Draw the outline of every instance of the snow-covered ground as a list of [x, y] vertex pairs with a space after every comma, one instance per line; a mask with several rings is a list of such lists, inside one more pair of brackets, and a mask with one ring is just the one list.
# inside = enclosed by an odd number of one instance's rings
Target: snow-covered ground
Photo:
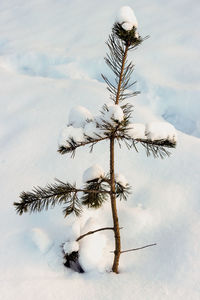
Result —
[[[0, 300], [41, 299], [98, 300], [123, 299], [152, 300], [169, 299], [200, 300], [200, 237], [199, 171], [200, 155], [199, 86], [199, 35], [198, 27], [199, 5], [197, 0], [176, 0], [165, 2], [158, 0], [125, 1], [67, 0], [1, 0], [0, 5], [0, 139], [1, 154], [0, 165], [1, 170], [0, 251]], [[28, 191], [34, 186], [43, 186], [54, 181], [55, 177], [65, 181], [81, 183], [83, 172], [92, 165], [98, 163], [106, 172], [109, 168], [108, 159], [108, 144], [104, 142], [96, 146], [92, 155], [87, 148], [79, 149], [74, 160], [66, 155], [62, 156], [56, 152], [60, 131], [68, 121], [68, 115], [72, 107], [79, 105], [86, 107], [93, 115], [97, 115], [99, 109], [109, 97], [101, 78], [100, 73], [110, 74], [103, 60], [106, 50], [105, 41], [109, 33], [117, 11], [123, 5], [133, 6], [138, 22], [138, 31], [143, 36], [150, 34], [150, 38], [131, 54], [136, 66], [134, 77], [138, 82], [136, 88], [141, 90], [142, 94], [133, 99], [134, 109], [134, 122], [140, 123], [170, 121], [178, 130], [178, 144], [171, 157], [163, 161], [145, 157], [143, 149], [138, 153], [123, 148], [117, 152], [116, 173], [122, 173], [131, 185], [133, 193], [127, 202], [118, 202], [123, 249], [133, 248], [156, 242], [157, 246], [126, 254], [122, 254], [120, 262], [120, 276], [106, 272], [112, 262], [113, 237], [111, 232], [98, 233], [83, 239], [80, 243], [81, 258], [87, 273], [79, 274], [63, 267], [62, 262], [61, 243], [68, 241], [73, 241], [79, 234], [99, 227], [112, 225], [109, 202], [101, 209], [87, 212], [76, 221], [71, 217], [64, 219], [60, 208], [33, 215], [16, 216], [12, 203], [18, 200], [21, 191]]]

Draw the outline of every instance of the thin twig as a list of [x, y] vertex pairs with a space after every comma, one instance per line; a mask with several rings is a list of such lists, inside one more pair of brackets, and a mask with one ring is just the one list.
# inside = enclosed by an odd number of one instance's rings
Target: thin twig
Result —
[[[75, 240], [78, 241], [88, 235], [90, 235], [97, 232], [105, 230], [114, 230], [114, 228], [112, 227], [106, 227], [102, 228], [95, 230], [87, 232], [87, 233], [80, 236]], [[118, 228], [121, 229], [123, 229], [123, 227]]]
[[[120, 252], [121, 254], [124, 253], [134, 251], [140, 250], [145, 248], [157, 245], [155, 242], [154, 244], [144, 245], [146, 246], [131, 249], [125, 250]], [[114, 253], [114, 251], [109, 251], [112, 253]]]
[[75, 240], [78, 241], [88, 235], [90, 235], [97, 232], [105, 230], [112, 230], [115, 228], [111, 227], [103, 227], [105, 228], [101, 228], [96, 230], [90, 231], [80, 236]]

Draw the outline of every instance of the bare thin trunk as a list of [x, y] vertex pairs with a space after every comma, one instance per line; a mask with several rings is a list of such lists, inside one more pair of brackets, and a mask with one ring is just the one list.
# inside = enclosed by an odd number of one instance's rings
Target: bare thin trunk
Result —
[[119, 103], [120, 93], [122, 80], [125, 64], [125, 63], [127, 56], [128, 49], [129, 45], [126, 45], [126, 46], [122, 62], [121, 70], [120, 74], [120, 78], [119, 79], [117, 92], [115, 104], [118, 104]]
[[[114, 142], [115, 138], [113, 133], [110, 139], [110, 176], [111, 194], [110, 192], [111, 203], [113, 222], [115, 240], [115, 244], [114, 259], [112, 269], [113, 272], [118, 273], [120, 255], [121, 253], [121, 244], [120, 233], [119, 222], [118, 218], [116, 201], [115, 188], [115, 184], [114, 163]], [[122, 62], [121, 70], [120, 75], [115, 103], [115, 104], [119, 104], [121, 87], [126, 58], [127, 58], [128, 47], [129, 47], [127, 44], [126, 46]]]
[[116, 202], [115, 189], [115, 185], [114, 166], [114, 138], [113, 135], [110, 139], [110, 170], [111, 190], [111, 195], [110, 193], [111, 200], [111, 204], [113, 220], [113, 224], [115, 239], [115, 244], [114, 259], [112, 269], [113, 272], [118, 273], [119, 261], [121, 250], [120, 231], [118, 218]]
[[87, 236], [95, 233], [100, 231], [109, 230], [114, 230], [113, 227], [103, 227], [105, 228], [101, 228], [96, 230], [90, 231], [80, 236], [76, 239], [77, 242], [83, 238]]

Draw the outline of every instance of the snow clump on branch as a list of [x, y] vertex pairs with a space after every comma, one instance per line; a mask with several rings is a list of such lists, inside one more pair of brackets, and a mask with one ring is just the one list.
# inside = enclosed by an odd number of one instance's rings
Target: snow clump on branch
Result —
[[104, 117], [107, 122], [112, 124], [117, 122], [118, 123], [122, 122], [124, 118], [124, 114], [123, 111], [119, 105], [109, 105]]
[[83, 132], [83, 128], [75, 128], [72, 126], [66, 126], [61, 132], [58, 143], [61, 146], [68, 146], [68, 140], [72, 139], [76, 142], [84, 142], [85, 140], [84, 134]]
[[119, 23], [122, 27], [124, 30], [129, 31], [133, 29], [133, 27], [138, 28], [138, 23], [133, 10], [128, 6], [122, 6], [119, 11], [116, 19], [117, 23]]
[[136, 123], [132, 123], [127, 126], [127, 133], [130, 138], [137, 140], [142, 140], [159, 141], [163, 140], [168, 141], [174, 144], [177, 142], [177, 135], [174, 126], [166, 122], [151, 122], [146, 124], [146, 127], [144, 124]]
[[177, 134], [175, 129], [174, 126], [166, 122], [153, 122], [146, 124], [145, 134], [149, 140], [153, 141], [160, 140], [165, 140], [174, 143], [176, 143], [177, 139]]
[[141, 123], [132, 123], [128, 125], [127, 128], [128, 129], [127, 132], [130, 137], [134, 139], [140, 139], [144, 140], [146, 139], [145, 132], [145, 125]]
[[115, 174], [115, 179], [116, 183], [120, 184], [122, 187], [126, 188], [128, 184], [128, 182], [124, 175], [120, 173], [116, 173], [118, 174]]
[[90, 137], [94, 139], [99, 138], [97, 137], [102, 137], [104, 136], [102, 132], [99, 128], [96, 127], [96, 123], [94, 122], [89, 122], [85, 125], [84, 129], [84, 133], [85, 135]]
[[93, 121], [94, 118], [89, 110], [82, 106], [76, 106], [71, 109], [69, 115], [69, 127], [70, 125], [76, 128], [84, 127], [87, 122]]
[[105, 177], [105, 173], [103, 169], [100, 165], [96, 164], [90, 167], [91, 168], [86, 169], [83, 175], [83, 182], [85, 183]]
[[63, 249], [65, 254], [69, 254], [75, 251], [78, 251], [79, 249], [79, 243], [75, 241], [68, 241], [63, 245]]

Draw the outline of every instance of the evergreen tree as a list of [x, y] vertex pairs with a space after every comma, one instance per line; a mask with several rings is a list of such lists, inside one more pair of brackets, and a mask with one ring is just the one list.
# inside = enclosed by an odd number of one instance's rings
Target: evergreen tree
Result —
[[[128, 60], [128, 53], [141, 44], [144, 39], [137, 33], [137, 21], [133, 12], [129, 7], [123, 7], [120, 12], [117, 22], [113, 25], [112, 32], [107, 40], [108, 52], [105, 58], [106, 63], [113, 73], [116, 79], [113, 82], [102, 74], [111, 98], [113, 105], [104, 105], [102, 109], [100, 118], [94, 119], [87, 115], [84, 126], [82, 123], [82, 136], [77, 139], [76, 133], [81, 130], [74, 125], [72, 120], [66, 130], [63, 143], [59, 147], [58, 152], [63, 155], [69, 153], [74, 157], [77, 149], [88, 145], [91, 151], [96, 144], [104, 140], [109, 141], [110, 161], [110, 169], [106, 176], [99, 166], [94, 166], [88, 169], [85, 174], [85, 185], [78, 189], [75, 184], [66, 183], [58, 180], [53, 184], [49, 184], [44, 188], [36, 187], [30, 192], [22, 192], [20, 196], [21, 201], [14, 203], [17, 213], [22, 214], [25, 212], [36, 212], [53, 207], [57, 204], [63, 205], [63, 210], [65, 217], [72, 213], [78, 216], [82, 213], [82, 206], [86, 206], [90, 208], [99, 208], [109, 198], [111, 203], [111, 207], [113, 223], [113, 227], [100, 228], [86, 233], [79, 237], [77, 241], [90, 234], [103, 230], [113, 230], [115, 241], [114, 259], [112, 269], [113, 272], [118, 273], [120, 254], [129, 251], [138, 249], [121, 250], [120, 230], [118, 216], [116, 199], [126, 199], [130, 191], [130, 186], [121, 178], [115, 174], [115, 146], [118, 141], [120, 146], [123, 142], [130, 149], [138, 150], [138, 145], [141, 144], [145, 149], [148, 156], [152, 154], [155, 158], [159, 157], [163, 158], [169, 155], [167, 148], [172, 148], [176, 146], [176, 135], [172, 126], [165, 123], [152, 123], [145, 127], [143, 124], [131, 124], [132, 106], [126, 99], [135, 96], [139, 93], [131, 90], [135, 82], [131, 82], [131, 77], [134, 67], [133, 63]], [[81, 113], [86, 112], [83, 107]], [[148, 245], [140, 248], [148, 247], [152, 245]], [[91, 130], [85, 130], [86, 127]]]

